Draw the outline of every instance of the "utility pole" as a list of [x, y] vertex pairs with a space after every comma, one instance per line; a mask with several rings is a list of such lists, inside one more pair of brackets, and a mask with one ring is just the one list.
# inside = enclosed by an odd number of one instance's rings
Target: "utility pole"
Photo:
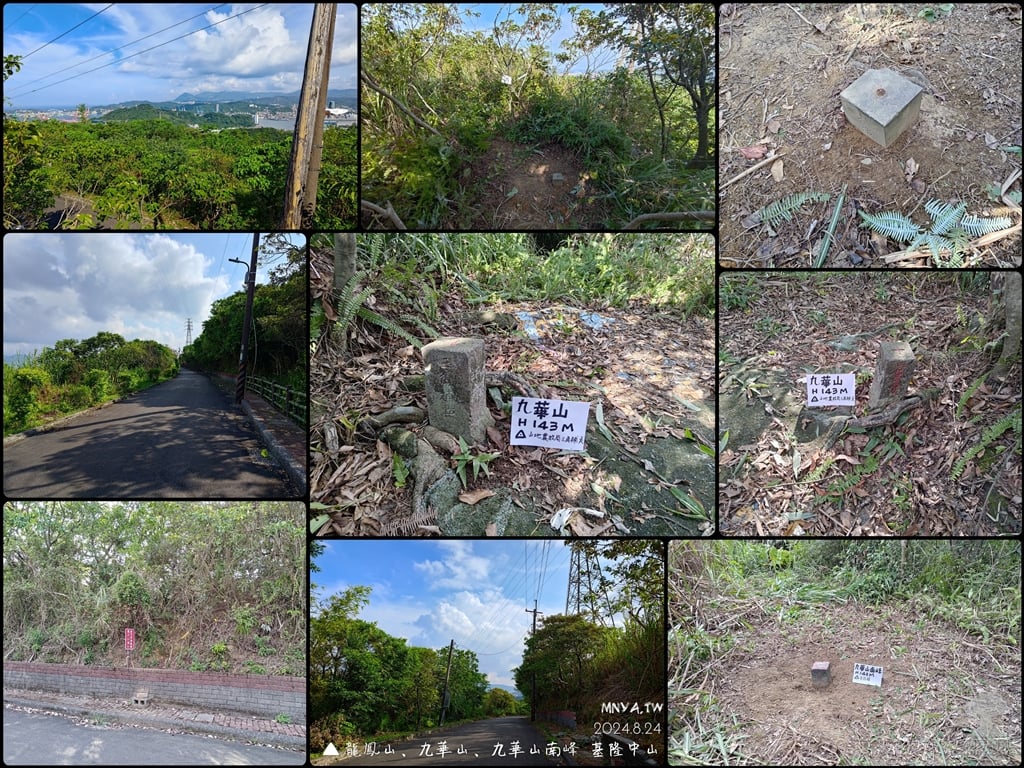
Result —
[[[246, 368], [248, 361], [248, 344], [252, 319], [252, 311], [254, 298], [259, 238], [259, 233], [254, 231], [251, 258], [246, 277], [247, 296], [245, 314], [242, 330], [239, 366], [236, 380], [235, 403], [240, 404], [245, 394]], [[228, 261], [244, 264], [241, 260], [234, 259]]]
[[[328, 85], [330, 54], [332, 46], [336, 3], [315, 3], [303, 80], [297, 114], [284, 205], [282, 229], [291, 230], [299, 229], [311, 221], [315, 206], [316, 179], [309, 179], [315, 152], [317, 174], [319, 170], [319, 155], [322, 148], [322, 126]], [[316, 147], [318, 134], [320, 146]]]
[[439, 719], [438, 727], [443, 726], [446, 710], [450, 701], [450, 696], [448, 688], [451, 668], [454, 643], [454, 639], [452, 639], [450, 644], [448, 658], [446, 673], [442, 697], [441, 708]]
[[[537, 690], [536, 673], [531, 673], [531, 722], [536, 721], [537, 709]], [[536, 633], [537, 613], [543, 613], [537, 610], [537, 601], [535, 598], [535, 608], [531, 610], [526, 608], [524, 612], [533, 613], [533, 620], [531, 632], [531, 637]]]

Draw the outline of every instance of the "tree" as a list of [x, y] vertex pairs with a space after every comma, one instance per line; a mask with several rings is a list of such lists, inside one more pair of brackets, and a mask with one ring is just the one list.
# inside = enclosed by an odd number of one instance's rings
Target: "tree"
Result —
[[[450, 700], [445, 720], [451, 721], [476, 717], [482, 714], [484, 697], [488, 687], [485, 675], [479, 672], [478, 661], [475, 653], [469, 650], [456, 648], [452, 653], [450, 674], [448, 676], [448, 691]], [[436, 682], [439, 698], [443, 692], [449, 649], [445, 647], [437, 650]]]
[[89, 123], [89, 111], [87, 106], [84, 102], [78, 105], [77, 110], [78, 118], [80, 123]]
[[581, 616], [556, 614], [545, 618], [539, 628], [527, 641], [522, 663], [513, 671], [516, 687], [529, 698], [532, 688], [532, 679], [536, 675], [539, 708], [574, 709], [586, 698], [594, 683], [590, 668], [605, 640], [611, 636], [612, 631], [588, 621]]
[[712, 4], [632, 3], [628, 4], [610, 4], [611, 11], [603, 11], [596, 15], [588, 13], [577, 17], [583, 26], [585, 36], [619, 49], [628, 61], [641, 67], [645, 73], [658, 113], [662, 137], [661, 156], [667, 156], [669, 135], [666, 114], [664, 108], [668, 95], [661, 95], [663, 81], [682, 88], [690, 95], [698, 131], [697, 148], [689, 165], [696, 167], [708, 167], [714, 163], [711, 144], [711, 114], [717, 104], [715, 22], [715, 8]]
[[520, 710], [520, 702], [510, 693], [504, 689], [496, 688], [492, 688], [487, 692], [484, 703], [484, 710], [486, 715], [490, 717], [498, 717], [517, 714]]
[[1005, 279], [1002, 304], [1005, 311], [1005, 319], [1006, 335], [999, 360], [991, 375], [992, 378], [1001, 378], [1005, 376], [1010, 367], [1019, 364], [1021, 349], [1022, 317], [1022, 280], [1020, 272], [1009, 272], [1002, 275]]

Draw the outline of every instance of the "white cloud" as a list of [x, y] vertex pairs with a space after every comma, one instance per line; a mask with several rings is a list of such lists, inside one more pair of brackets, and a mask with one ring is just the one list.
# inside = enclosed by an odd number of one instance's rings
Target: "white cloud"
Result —
[[430, 560], [412, 564], [416, 570], [426, 573], [430, 578], [430, 586], [435, 589], [453, 588], [464, 588], [475, 585], [485, 585], [490, 579], [491, 567], [496, 563], [494, 559], [473, 554], [471, 541], [447, 540], [438, 543], [439, 548], [447, 552], [447, 556], [441, 561]]
[[4, 353], [31, 352], [65, 338], [85, 339], [100, 331], [116, 332], [128, 339], [154, 339], [176, 350], [182, 345], [186, 318], [191, 318], [197, 331], [207, 317], [213, 300], [230, 288], [226, 276], [207, 276], [211, 261], [192, 246], [163, 235], [16, 233], [4, 237]]
[[[155, 3], [151, 4], [116, 4], [98, 21], [84, 26], [25, 61], [22, 69], [4, 86], [14, 108], [54, 105], [73, 106], [82, 102], [95, 106], [135, 99], [157, 101], [173, 99], [183, 92], [200, 93], [221, 90], [244, 90], [258, 93], [298, 91], [301, 87], [313, 4], [230, 5], [216, 11], [200, 5]], [[332, 88], [356, 88], [356, 7], [340, 3], [336, 22], [330, 84]], [[52, 28], [39, 26], [27, 33], [26, 21], [4, 34], [4, 51], [23, 54], [36, 49], [56, 35]], [[77, 14], [53, 16], [62, 31], [81, 19]], [[69, 80], [73, 75], [100, 67], [96, 72]]]

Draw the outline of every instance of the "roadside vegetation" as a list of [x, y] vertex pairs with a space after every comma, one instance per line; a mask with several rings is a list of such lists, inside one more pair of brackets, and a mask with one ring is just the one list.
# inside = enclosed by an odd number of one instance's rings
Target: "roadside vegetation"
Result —
[[4, 505], [3, 638], [5, 660], [124, 667], [126, 660], [124, 629], [135, 628], [136, 648], [131, 657], [132, 666], [257, 674], [305, 675], [306, 605], [304, 505], [295, 503], [205, 502], [10, 502]]
[[[295, 247], [283, 239], [270, 236], [263, 239], [261, 258], [277, 260], [277, 265], [271, 270], [269, 284], [256, 284], [253, 307], [253, 327], [250, 333], [248, 374], [262, 377], [302, 392], [306, 391], [306, 350], [307, 346], [306, 279], [307, 271], [305, 247]], [[204, 321], [201, 333], [181, 352], [181, 364], [191, 369], [212, 373], [221, 372], [236, 373], [245, 314], [246, 292], [242, 290], [213, 302], [209, 318]]]
[[101, 332], [85, 340], [63, 339], [37, 353], [27, 356], [17, 364], [4, 363], [3, 391], [4, 435], [20, 432], [72, 413], [121, 398], [176, 376], [179, 369], [175, 353], [166, 346], [155, 341], [134, 340], [129, 342], [116, 333]]
[[[661, 757], [664, 753], [665, 737], [661, 729], [665, 695], [663, 593], [664, 556], [661, 540], [647, 540], [574, 542], [572, 548], [590, 555], [581, 562], [604, 559], [603, 572], [589, 587], [581, 586], [581, 605], [576, 613], [544, 617], [535, 633], [527, 639], [522, 664], [513, 671], [517, 687], [528, 697], [536, 677], [537, 709], [542, 713], [573, 711], [579, 728], [594, 737], [593, 724], [604, 721], [610, 727], [599, 731], [631, 738]], [[608, 702], [638, 704], [638, 710], [618, 717], [602, 711]]]

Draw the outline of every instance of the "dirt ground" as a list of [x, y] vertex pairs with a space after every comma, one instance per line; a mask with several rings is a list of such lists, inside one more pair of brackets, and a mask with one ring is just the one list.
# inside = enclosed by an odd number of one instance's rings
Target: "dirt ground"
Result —
[[[724, 4], [720, 16], [720, 263], [726, 267], [809, 267], [825, 237], [839, 193], [845, 188], [845, 198], [825, 267], [911, 267], [933, 263], [926, 255], [902, 253], [903, 245], [863, 228], [858, 212], [900, 211], [922, 226], [931, 224], [923, 206], [932, 199], [966, 202], [968, 214], [1008, 216], [1013, 227], [968, 250], [966, 265], [1013, 266], [1021, 264], [1021, 5], [999, 4], [955, 4], [947, 17], [931, 5], [937, 19], [931, 22], [918, 16], [924, 4]], [[838, 95], [868, 69], [890, 68], [925, 88], [919, 120], [886, 150], [846, 122]], [[773, 231], [751, 214], [790, 195], [813, 192], [830, 195], [827, 201], [805, 202]], [[738, 174], [773, 156], [779, 158], [740, 179]]]
[[[1020, 370], [1015, 368], [1004, 380], [984, 381], [997, 359], [1002, 344], [987, 345], [1002, 332], [990, 319], [987, 275], [916, 273], [723, 273], [719, 283], [719, 436], [729, 438], [719, 457], [719, 529], [725, 535], [777, 536], [782, 535], [1003, 535], [1021, 531]], [[838, 409], [807, 409], [804, 377], [812, 373], [855, 373], [857, 378], [855, 417], [864, 416], [880, 342], [909, 341], [917, 363], [907, 394], [924, 398], [890, 424], [845, 432], [830, 446], [816, 420]], [[989, 441], [985, 434], [1001, 423], [1004, 428]], [[962, 287], [967, 279], [976, 280], [969, 291]]]
[[[552, 515], [561, 508], [582, 507], [619, 514], [634, 535], [709, 534], [713, 527], [715, 461], [699, 449], [714, 446], [714, 325], [709, 319], [680, 320], [666, 313], [639, 306], [630, 310], [591, 308], [609, 321], [595, 330], [582, 322], [577, 308], [514, 303], [486, 308], [513, 317], [519, 312], [531, 312], [539, 338], [532, 340], [523, 331], [482, 325], [459, 296], [450, 295], [441, 301], [441, 319], [432, 325], [443, 335], [483, 337], [489, 372], [512, 372], [548, 396], [591, 402], [586, 453], [574, 453], [508, 445], [509, 421], [488, 402], [498, 421], [483, 449], [500, 454], [469, 488], [505, 492], [520, 515], [526, 510], [530, 521], [525, 534], [557, 535], [549, 525]], [[402, 404], [426, 407], [424, 392], [406, 389], [402, 378], [424, 374], [421, 353], [403, 341], [377, 335], [373, 328], [361, 328], [345, 356], [331, 343], [322, 344], [312, 359], [311, 500], [327, 506], [332, 522], [321, 535], [427, 535], [439, 533], [436, 519], [411, 520], [413, 478], [396, 488], [391, 450], [384, 442], [357, 435], [358, 420]], [[619, 531], [578, 518], [570, 527], [575, 535], [615, 535]], [[340, 448], [333, 452], [325, 445], [324, 428], [329, 421], [339, 433]], [[318, 263], [314, 252], [313, 274], [331, 274], [331, 262]], [[599, 403], [610, 439], [598, 432], [596, 410]], [[640, 500], [631, 505], [618, 497], [629, 486]], [[705, 511], [685, 518], [688, 508], [680, 495]], [[468, 520], [472, 510], [464, 507], [461, 513]], [[506, 398], [520, 392], [504, 391]]]
[[572, 151], [556, 143], [539, 146], [520, 145], [500, 138], [493, 138], [486, 152], [462, 170], [463, 186], [475, 191], [477, 196], [445, 223], [443, 228], [478, 230], [507, 230], [594, 229], [600, 227], [605, 215], [604, 207], [597, 198], [598, 192], [590, 176]]
[[[715, 660], [703, 685], [702, 725], [730, 734], [731, 764], [790, 765], [1001, 765], [1021, 763], [1021, 664], [1018, 650], [991, 646], [915, 608], [913, 602], [874, 606], [856, 603], [779, 607], [778, 611], [751, 602], [732, 634], [732, 647]], [[696, 706], [692, 691], [674, 692], [670, 683], [670, 731], [678, 743], [686, 731], [672, 724], [676, 717]], [[851, 682], [855, 662], [883, 667], [881, 688]], [[811, 686], [810, 666], [816, 661], [830, 661], [833, 681], [822, 691]]]

